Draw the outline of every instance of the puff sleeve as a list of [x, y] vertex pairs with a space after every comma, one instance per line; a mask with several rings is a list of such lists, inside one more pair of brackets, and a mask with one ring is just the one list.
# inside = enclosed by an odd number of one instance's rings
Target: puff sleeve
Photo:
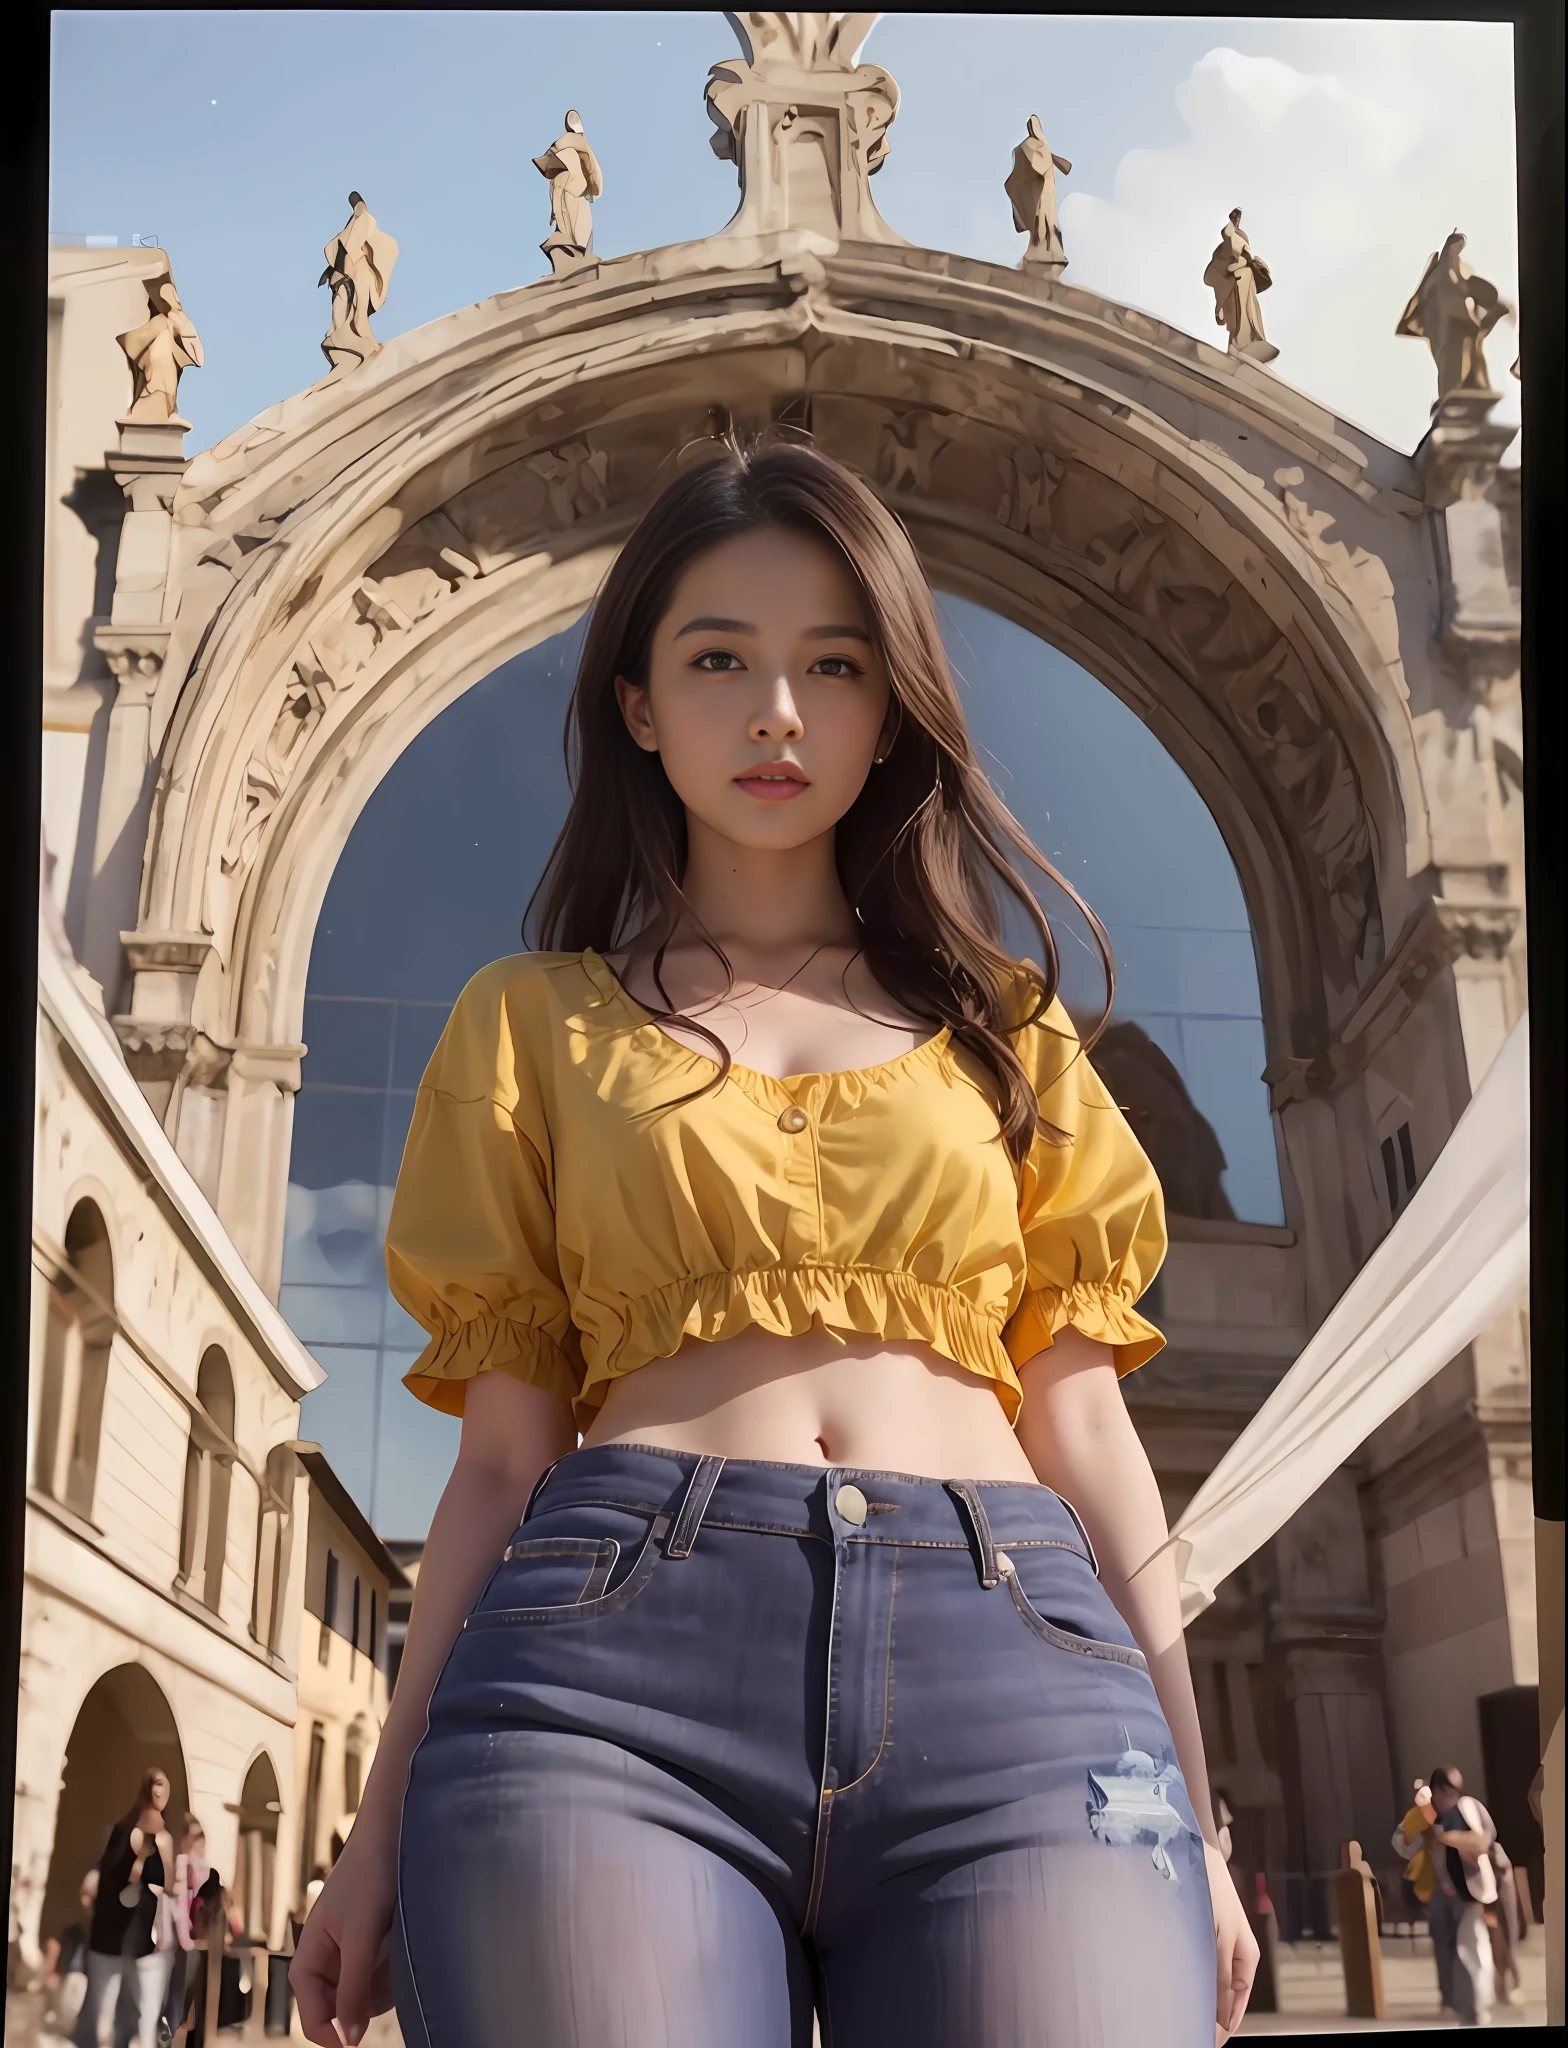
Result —
[[449, 1414], [462, 1415], [467, 1382], [484, 1370], [500, 1370], [570, 1401], [580, 1389], [584, 1365], [557, 1256], [552, 1151], [537, 1072], [529, 1054], [522, 998], [503, 961], [477, 975], [460, 997], [420, 1085], [396, 1188], [386, 1242], [387, 1277], [395, 1298], [432, 1338], [403, 1382], [423, 1401]]
[[1061, 1138], [1039, 1132], [1020, 1176], [1019, 1216], [1027, 1263], [1024, 1293], [1004, 1332], [1004, 1343], [1016, 1368], [1051, 1345], [1057, 1331], [1069, 1325], [1112, 1348], [1119, 1376], [1135, 1370], [1163, 1349], [1164, 1337], [1133, 1306], [1159, 1270], [1167, 1245], [1163, 1198], [1152, 1166], [1081, 1046], [1066, 1012], [1055, 1000], [1040, 1020], [1020, 1034], [1016, 1049], [1037, 1090], [1043, 1118]]

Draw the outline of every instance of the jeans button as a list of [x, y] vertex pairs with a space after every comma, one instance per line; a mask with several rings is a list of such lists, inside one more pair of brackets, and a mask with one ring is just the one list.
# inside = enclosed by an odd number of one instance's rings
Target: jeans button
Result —
[[866, 1521], [868, 1510], [867, 1500], [860, 1488], [852, 1483], [847, 1483], [838, 1489], [834, 1501], [834, 1506], [842, 1520], [859, 1527]]

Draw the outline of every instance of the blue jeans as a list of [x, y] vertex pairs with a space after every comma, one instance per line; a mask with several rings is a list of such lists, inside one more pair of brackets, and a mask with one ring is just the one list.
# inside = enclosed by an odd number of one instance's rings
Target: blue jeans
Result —
[[405, 1794], [393, 1958], [399, 2020], [408, 2048], [807, 2048], [815, 2006], [827, 2048], [1213, 2048], [1216, 1958], [1202, 1845], [1145, 1661], [1098, 1581], [1089, 1544], [1072, 1510], [1046, 1487], [735, 1461], [623, 1446], [579, 1450], [552, 1467], [457, 1641], [436, 1689]]

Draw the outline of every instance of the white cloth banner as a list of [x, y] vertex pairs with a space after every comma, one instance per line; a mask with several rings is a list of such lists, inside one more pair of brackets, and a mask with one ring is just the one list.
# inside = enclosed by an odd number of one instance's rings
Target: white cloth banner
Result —
[[1357, 1448], [1526, 1288], [1529, 1262], [1529, 1049], [1527, 1016], [1519, 1018], [1429, 1172], [1391, 1229], [1292, 1366], [1178, 1519], [1167, 1546], [1176, 1556], [1185, 1624], [1211, 1604], [1218, 1584], [1261, 1547]]

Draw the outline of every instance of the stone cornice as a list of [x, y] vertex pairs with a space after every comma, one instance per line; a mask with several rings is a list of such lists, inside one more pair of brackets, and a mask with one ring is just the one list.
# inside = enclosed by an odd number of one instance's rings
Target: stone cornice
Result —
[[1276, 1058], [1263, 1072], [1274, 1109], [1334, 1092], [1357, 1079], [1377, 1052], [1396, 1035], [1420, 1000], [1437, 984], [1444, 970], [1461, 958], [1501, 958], [1511, 948], [1522, 921], [1522, 906], [1499, 898], [1461, 900], [1430, 898], [1407, 925], [1334, 1042], [1320, 1056]]

